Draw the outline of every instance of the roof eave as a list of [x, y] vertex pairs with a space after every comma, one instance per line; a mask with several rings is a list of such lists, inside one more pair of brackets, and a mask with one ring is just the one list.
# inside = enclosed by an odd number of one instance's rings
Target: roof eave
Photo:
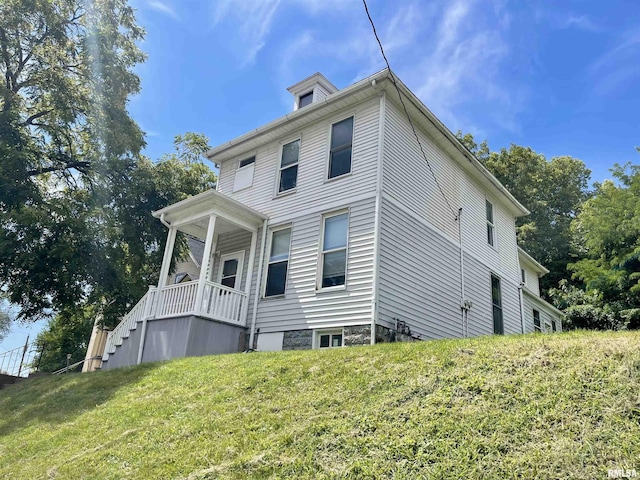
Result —
[[280, 127], [289, 122], [293, 121], [317, 111], [323, 108], [327, 105], [348, 97], [362, 90], [372, 87], [371, 83], [375, 80], [378, 81], [384, 78], [387, 74], [387, 70], [385, 69], [332, 94], [319, 101], [312, 103], [304, 108], [289, 113], [275, 120], [211, 149], [204, 154], [213, 163], [218, 163], [217, 159], [224, 162], [225, 158], [216, 158], [222, 156], [231, 149], [247, 143], [261, 135], [268, 133]]

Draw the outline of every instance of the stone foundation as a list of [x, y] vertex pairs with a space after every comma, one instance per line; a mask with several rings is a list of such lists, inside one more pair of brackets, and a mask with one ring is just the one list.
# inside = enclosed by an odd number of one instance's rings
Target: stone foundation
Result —
[[283, 338], [283, 350], [305, 350], [312, 349], [313, 345], [313, 330], [309, 330], [305, 330], [285, 331]]
[[345, 346], [368, 345], [371, 343], [371, 325], [361, 325], [359, 326], [351, 326], [343, 328], [343, 338]]
[[381, 325], [376, 325], [376, 343], [404, 342], [413, 342], [418, 340], [410, 335], [393, 330], [388, 328]]

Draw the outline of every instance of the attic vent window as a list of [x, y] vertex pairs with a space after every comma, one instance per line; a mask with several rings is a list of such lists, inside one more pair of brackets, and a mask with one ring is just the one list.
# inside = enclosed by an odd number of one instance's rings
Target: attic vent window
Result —
[[298, 108], [301, 108], [306, 106], [312, 103], [313, 101], [313, 91], [312, 91], [300, 96], [299, 99]]
[[252, 164], [255, 163], [255, 156], [253, 157], [240, 161], [239, 168], [242, 168]]
[[233, 192], [235, 192], [243, 189], [252, 186], [255, 163], [256, 158], [254, 156], [241, 160], [238, 164], [234, 181]]

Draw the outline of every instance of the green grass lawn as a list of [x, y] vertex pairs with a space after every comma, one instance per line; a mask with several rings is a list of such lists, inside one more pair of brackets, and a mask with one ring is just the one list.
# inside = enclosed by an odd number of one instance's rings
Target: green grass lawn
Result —
[[0, 478], [97, 478], [189, 478], [399, 478], [607, 478], [608, 469], [640, 469], [640, 333], [581, 333], [500, 337], [355, 347], [322, 351], [259, 353], [190, 358], [102, 372], [38, 378], [0, 391]]

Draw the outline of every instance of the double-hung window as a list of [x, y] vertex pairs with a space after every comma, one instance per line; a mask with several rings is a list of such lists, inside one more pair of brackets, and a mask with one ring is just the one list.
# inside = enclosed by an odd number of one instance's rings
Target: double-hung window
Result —
[[487, 235], [487, 241], [490, 246], [495, 246], [495, 234], [494, 215], [494, 211], [492, 203], [486, 200], [486, 213]]
[[298, 166], [300, 145], [300, 141], [299, 139], [283, 145], [282, 148], [279, 172], [278, 189], [278, 193], [290, 191], [295, 189], [297, 184]]
[[500, 278], [492, 274], [491, 277], [491, 284], [492, 300], [493, 314], [494, 334], [504, 334], [503, 313], [502, 307], [501, 292]]
[[348, 230], [348, 212], [323, 217], [323, 224], [322, 250], [321, 261], [320, 287], [323, 288], [345, 285], [346, 277], [347, 250]]
[[352, 149], [354, 117], [350, 117], [332, 125], [331, 132], [329, 167], [328, 178], [331, 179], [351, 172]]
[[265, 297], [284, 295], [285, 291], [291, 240], [291, 228], [278, 229], [271, 233], [271, 244], [270, 253], [267, 270], [267, 274], [265, 290]]
[[540, 316], [540, 312], [538, 310], [534, 309], [533, 308], [533, 312], [534, 330], [536, 332], [541, 332], [542, 328]]

